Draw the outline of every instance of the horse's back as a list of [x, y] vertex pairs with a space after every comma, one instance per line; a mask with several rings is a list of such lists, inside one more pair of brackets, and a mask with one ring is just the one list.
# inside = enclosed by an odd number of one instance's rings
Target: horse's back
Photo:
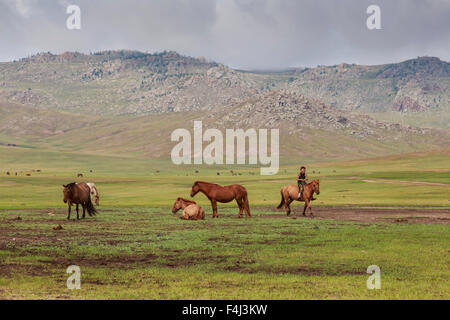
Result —
[[79, 183], [77, 183], [76, 186], [78, 190], [78, 197], [80, 202], [86, 202], [88, 201], [87, 198], [91, 199], [90, 198], [90, 190], [91, 190], [87, 183], [83, 182]]
[[292, 184], [285, 186], [281, 188], [281, 192], [284, 194], [288, 195], [292, 197], [293, 195], [296, 199], [297, 197], [298, 189], [298, 185]]
[[247, 191], [245, 187], [239, 184], [232, 184], [234, 185], [225, 186], [231, 189], [239, 192], [246, 193]]
[[204, 211], [199, 205], [195, 204], [192, 204], [188, 206], [183, 210], [183, 215], [184, 215], [190, 219], [195, 220], [199, 220], [204, 219]]

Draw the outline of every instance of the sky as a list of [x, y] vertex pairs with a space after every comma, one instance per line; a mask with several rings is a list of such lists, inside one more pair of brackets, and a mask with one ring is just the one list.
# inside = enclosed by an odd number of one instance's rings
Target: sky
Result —
[[[362, 64], [379, 64], [397, 62], [420, 56], [436, 56], [446, 61], [450, 61], [450, 0], [127, 0], [0, 0], [0, 61], [10, 61], [42, 52], [62, 53], [66, 51], [93, 52], [104, 50], [130, 49], [146, 52], [174, 51], [193, 57], [201, 57], [241, 69], [278, 69], [303, 66], [332, 65], [344, 62]], [[69, 30], [65, 24], [70, 15], [65, 12], [69, 5], [76, 5], [80, 8], [81, 30]], [[369, 30], [365, 22], [371, 14], [366, 13], [368, 6], [374, 4], [380, 7], [381, 29]]]

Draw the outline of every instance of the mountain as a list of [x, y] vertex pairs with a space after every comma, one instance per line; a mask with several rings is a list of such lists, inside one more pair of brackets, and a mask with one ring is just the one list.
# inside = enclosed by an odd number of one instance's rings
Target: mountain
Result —
[[166, 52], [151, 54], [132, 51], [108, 51], [87, 55], [76, 53], [66, 53], [59, 55], [45, 53], [10, 63], [0, 63], [0, 96], [10, 102], [31, 105], [37, 108], [64, 110], [73, 112], [106, 115], [133, 115], [166, 112], [211, 109], [227, 105], [256, 93], [257, 84], [243, 74], [222, 65], [199, 58], [184, 57], [174, 52]]
[[193, 131], [194, 120], [202, 120], [204, 130], [210, 128], [219, 129], [224, 135], [226, 129], [280, 129], [280, 155], [284, 163], [290, 163], [299, 159], [320, 160], [353, 159], [395, 154], [405, 152], [426, 151], [450, 148], [450, 131], [442, 129], [426, 129], [380, 122], [368, 116], [335, 109], [315, 99], [308, 98], [298, 93], [284, 90], [274, 90], [259, 94], [240, 103], [209, 111], [169, 112], [138, 116], [83, 116], [59, 111], [37, 110], [32, 107], [0, 103], [0, 145], [14, 145], [14, 149], [23, 147], [45, 150], [130, 157], [156, 158], [167, 159], [175, 143], [170, 140], [171, 134], [175, 129], [184, 128]]
[[[152, 54], [133, 51], [105, 51], [87, 55], [74, 52], [68, 52], [58, 55], [43, 53], [13, 62], [0, 63], [0, 99], [41, 108], [102, 115], [137, 115], [167, 112], [210, 110], [241, 102], [262, 92], [278, 89], [286, 89], [297, 92], [343, 110], [375, 113], [394, 112], [401, 114], [410, 114], [428, 112], [428, 118], [435, 111], [439, 119], [450, 113], [450, 63], [431, 57], [421, 57], [399, 63], [374, 66], [367, 66], [342, 63], [334, 66], [319, 66], [315, 68], [291, 69], [278, 72], [262, 71], [238, 71], [221, 64], [203, 59], [183, 56], [175, 52], [165, 52]], [[425, 121], [422, 125], [434, 125], [434, 121]]]
[[277, 71], [241, 71], [201, 58], [185, 57], [173, 51], [151, 54], [134, 51], [105, 51], [87, 55], [70, 51], [59, 55], [44, 53], [12, 62], [0, 63], [0, 145], [17, 148], [115, 155], [127, 157], [168, 158], [174, 144], [170, 139], [171, 132], [178, 128], [193, 129], [193, 120], [202, 120], [205, 128], [224, 130], [230, 128], [280, 129], [280, 156], [289, 162], [299, 158], [320, 160], [351, 159], [450, 148], [449, 63], [433, 58], [424, 57], [399, 63], [379, 66], [342, 65]]
[[345, 110], [357, 110], [365, 112], [386, 112], [390, 111], [409, 112], [417, 112], [443, 110], [450, 113], [450, 64], [433, 57], [421, 57], [395, 64], [372, 66], [351, 65], [345, 63], [334, 66], [321, 66], [311, 69], [301, 69], [296, 72], [296, 77], [289, 86], [290, 90], [295, 90], [309, 96], [316, 97], [329, 104]]

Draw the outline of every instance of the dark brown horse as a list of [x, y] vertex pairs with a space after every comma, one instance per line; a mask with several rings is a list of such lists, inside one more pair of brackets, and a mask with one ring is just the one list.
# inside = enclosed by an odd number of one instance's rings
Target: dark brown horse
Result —
[[217, 184], [199, 181], [196, 181], [193, 185], [191, 191], [191, 197], [193, 197], [199, 192], [203, 192], [211, 202], [212, 207], [213, 211], [213, 218], [218, 217], [217, 206], [217, 202], [226, 203], [231, 201], [235, 199], [239, 207], [239, 213], [238, 217], [241, 218], [242, 216], [242, 212], [245, 210], [247, 216], [251, 217], [249, 205], [247, 192], [245, 187], [237, 184], [226, 186], [221, 186]]
[[303, 191], [302, 195], [300, 200], [298, 198], [299, 189], [298, 185], [290, 185], [286, 186], [281, 189], [281, 202], [277, 208], [279, 209], [283, 207], [285, 208], [287, 215], [290, 215], [291, 210], [289, 205], [295, 200], [299, 201], [305, 201], [303, 212], [304, 217], [306, 210], [308, 207], [310, 210], [310, 216], [314, 216], [313, 215], [310, 203], [314, 200], [313, 195], [315, 192], [318, 196], [320, 193], [319, 180], [313, 180], [313, 181], [305, 185]]
[[64, 203], [68, 203], [68, 215], [67, 219], [70, 219], [71, 210], [71, 206], [76, 203], [77, 221], [79, 218], [79, 204], [81, 204], [83, 209], [83, 213], [82, 217], [84, 220], [86, 209], [90, 216], [94, 216], [97, 212], [93, 205], [91, 198], [89, 186], [85, 183], [71, 183], [67, 185], [63, 185], [64, 188], [63, 192], [64, 196]]

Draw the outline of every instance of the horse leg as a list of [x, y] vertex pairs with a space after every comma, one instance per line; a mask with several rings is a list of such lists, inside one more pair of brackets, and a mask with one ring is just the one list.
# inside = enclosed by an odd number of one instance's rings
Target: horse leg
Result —
[[68, 209], [68, 215], [67, 219], [70, 220], [71, 210], [71, 205], [69, 202]]
[[292, 201], [289, 197], [289, 195], [286, 199], [285, 197], [285, 209], [287, 216], [289, 216], [291, 212], [290, 203], [291, 205]]
[[307, 206], [306, 201], [303, 209], [303, 213], [302, 213], [304, 217], [305, 215], [305, 214]]
[[240, 199], [236, 198], [236, 201], [238, 205], [239, 209], [239, 211], [238, 218], [242, 218], [243, 207], [243, 203], [242, 199]]
[[214, 218], [218, 217], [217, 206], [217, 202], [215, 200], [211, 200], [212, 207], [213, 211], [213, 218]]
[[187, 220], [189, 220], [189, 217], [183, 209], [182, 216], [181, 214], [180, 219]]
[[305, 209], [307, 205], [308, 209], [309, 207], [310, 212], [310, 216], [313, 217], [312, 209], [310, 203], [308, 199], [305, 199]]
[[82, 205], [83, 210], [82, 219], [85, 219], [86, 207], [86, 205]]
[[76, 204], [77, 219], [78, 221], [79, 219], [79, 204]]

